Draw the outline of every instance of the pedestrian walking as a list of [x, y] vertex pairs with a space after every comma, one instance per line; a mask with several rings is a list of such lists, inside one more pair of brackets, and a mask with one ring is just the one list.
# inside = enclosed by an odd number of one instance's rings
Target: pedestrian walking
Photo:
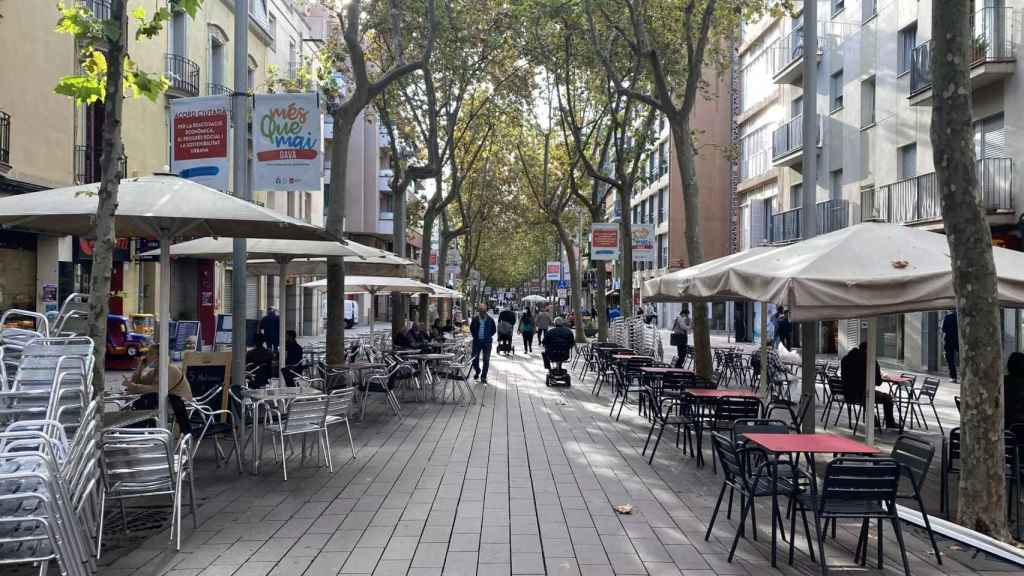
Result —
[[266, 315], [260, 321], [258, 327], [258, 333], [262, 335], [266, 344], [268, 349], [275, 353], [279, 350], [280, 338], [279, 330], [280, 328], [280, 320], [275, 309], [269, 308]]
[[777, 324], [776, 332], [780, 341], [787, 350], [792, 350], [792, 324], [789, 319], [789, 311], [784, 309], [780, 311], [780, 315]]
[[[489, 366], [489, 362], [493, 343], [493, 338], [497, 330], [494, 319], [487, 312], [488, 308], [486, 304], [480, 303], [478, 310], [478, 315], [473, 318], [470, 327], [472, 338], [472, 368], [474, 372], [474, 378], [486, 384]], [[482, 357], [482, 369], [481, 366], [481, 355]]]
[[535, 328], [534, 319], [529, 309], [527, 309], [522, 315], [519, 320], [518, 327], [518, 332], [522, 335], [525, 353], [532, 353], [532, 346]]
[[688, 307], [684, 305], [681, 309], [673, 324], [670, 340], [671, 344], [676, 347], [677, 353], [675, 367], [682, 368], [685, 361], [688, 348], [688, 334], [692, 327], [692, 321], [689, 316], [689, 312]]
[[535, 324], [538, 344], [542, 346], [544, 345], [544, 339], [547, 331], [550, 327], [552, 319], [550, 314], [547, 308], [543, 308], [537, 315]]
[[955, 383], [957, 380], [958, 357], [959, 351], [958, 322], [956, 310], [946, 314], [943, 320], [942, 329], [943, 335], [945, 356], [949, 370], [950, 377]]

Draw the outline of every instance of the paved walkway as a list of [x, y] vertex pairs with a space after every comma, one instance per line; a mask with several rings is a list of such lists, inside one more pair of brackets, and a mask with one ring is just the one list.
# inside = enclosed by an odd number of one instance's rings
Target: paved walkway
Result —
[[[404, 403], [404, 420], [393, 418], [379, 399], [373, 399], [365, 421], [353, 427], [359, 457], [349, 461], [347, 442], [336, 432], [332, 450], [338, 466], [332, 475], [326, 468], [290, 466], [290, 480], [285, 483], [269, 456], [261, 476], [237, 475], [233, 469], [217, 469], [205, 459], [197, 472], [201, 502], [198, 530], [186, 516], [182, 552], [175, 553], [165, 530], [140, 545], [117, 548], [116, 539], [101, 561], [103, 575], [245, 576], [362, 574], [379, 576], [500, 575], [522, 574], [694, 576], [768, 574], [767, 510], [760, 514], [760, 541], [741, 541], [735, 562], [725, 562], [735, 524], [721, 517], [709, 543], [702, 537], [721, 482], [708, 468], [699, 469], [666, 441], [652, 468], [640, 454], [647, 428], [629, 407], [618, 424], [608, 417], [608, 399], [592, 397], [589, 383], [558, 390], [545, 388], [538, 354], [509, 360], [495, 356], [483, 405]], [[939, 567], [919, 533], [907, 530], [913, 575], [1014, 572], [1006, 565], [982, 559], [971, 561], [969, 553], [944, 542], [946, 564]], [[831, 564], [851, 564], [856, 526], [840, 524], [839, 539], [829, 542]], [[800, 553], [795, 567], [779, 563], [780, 574], [817, 574], [817, 567]], [[887, 530], [885, 573], [901, 573], [897, 549]], [[635, 508], [631, 515], [617, 515], [612, 506], [629, 503]], [[801, 529], [797, 543], [806, 551]]]

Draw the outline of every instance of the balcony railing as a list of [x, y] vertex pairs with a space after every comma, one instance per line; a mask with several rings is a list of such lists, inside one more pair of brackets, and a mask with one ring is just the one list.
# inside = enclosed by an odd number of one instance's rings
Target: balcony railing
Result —
[[[985, 7], [975, 13], [972, 26], [973, 41], [969, 51], [970, 66], [973, 68], [989, 62], [1011, 61], [1015, 59], [1015, 45], [1013, 39], [1013, 13], [1011, 7]], [[930, 40], [914, 48], [911, 59], [910, 95], [913, 96], [932, 87], [931, 62], [932, 41]]]
[[[924, 175], [908, 178], [874, 189], [865, 190], [862, 194], [862, 219], [877, 219], [895, 223], [910, 223], [941, 218], [941, 203], [936, 174], [932, 172]], [[1013, 161], [1009, 158], [987, 158], [976, 161], [977, 192], [981, 199], [984, 210], [988, 213], [1013, 210], [1012, 193]]]
[[[847, 227], [849, 223], [849, 201], [841, 200], [828, 200], [816, 203], [816, 235], [826, 234]], [[774, 243], [795, 241], [802, 238], [801, 216], [802, 208], [798, 207], [771, 215], [770, 241]]]
[[[803, 120], [801, 114], [775, 129], [772, 135], [772, 159], [777, 160], [803, 148]], [[819, 114], [818, 121], [817, 143], [820, 144], [821, 138], [821, 119]]]
[[0, 110], [0, 165], [10, 167], [11, 132], [11, 116], [7, 113]]
[[199, 78], [200, 73], [198, 64], [182, 56], [175, 54], [166, 54], [166, 74], [170, 82], [170, 88], [186, 95], [191, 96], [198, 96], [200, 83]]
[[207, 91], [208, 95], [232, 95], [232, 89], [228, 87], [221, 84], [211, 82], [207, 84]]
[[[74, 148], [74, 166], [75, 180], [77, 184], [88, 184], [100, 181], [102, 176], [100, 171], [101, 165], [100, 163], [101, 151], [92, 146], [84, 145], [76, 145]], [[127, 176], [127, 159], [126, 155], [122, 154], [119, 163], [120, 178], [124, 178]]]

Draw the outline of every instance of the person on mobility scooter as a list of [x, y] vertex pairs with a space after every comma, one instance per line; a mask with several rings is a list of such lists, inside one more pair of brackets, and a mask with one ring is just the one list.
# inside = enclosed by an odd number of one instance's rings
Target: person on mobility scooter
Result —
[[571, 380], [569, 372], [561, 367], [563, 363], [569, 360], [571, 351], [575, 344], [575, 338], [573, 332], [565, 325], [565, 321], [561, 316], [554, 319], [554, 328], [548, 331], [545, 337], [543, 357], [545, 369], [549, 370], [546, 380], [546, 386], [571, 386]]

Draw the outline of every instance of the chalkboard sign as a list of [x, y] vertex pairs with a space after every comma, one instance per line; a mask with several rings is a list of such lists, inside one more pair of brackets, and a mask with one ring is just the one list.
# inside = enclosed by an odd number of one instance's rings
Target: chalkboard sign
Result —
[[231, 368], [231, 352], [207, 352], [185, 351], [183, 355], [183, 368], [194, 397], [198, 397], [220, 386], [223, 390], [220, 409], [228, 409], [228, 390], [230, 386]]
[[176, 321], [174, 327], [171, 343], [171, 352], [172, 360], [177, 361], [182, 357], [182, 353], [187, 350], [201, 350], [200, 322], [196, 321]]

